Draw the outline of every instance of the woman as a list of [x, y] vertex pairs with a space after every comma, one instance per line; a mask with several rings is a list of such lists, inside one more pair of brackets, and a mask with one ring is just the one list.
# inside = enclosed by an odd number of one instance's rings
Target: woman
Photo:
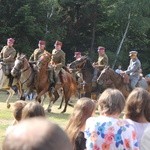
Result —
[[132, 124], [135, 129], [137, 133], [137, 136], [139, 144], [141, 143], [141, 138], [145, 129], [149, 126], [150, 128], [150, 95], [147, 91], [142, 88], [135, 88], [130, 94], [127, 99], [126, 105], [125, 108], [125, 117], [130, 124]]
[[84, 97], [78, 100], [75, 106], [72, 114], [68, 123], [67, 128], [66, 126], [66, 131], [68, 135], [73, 146], [73, 149], [76, 150], [84, 150], [85, 148], [86, 138], [85, 140], [84, 135], [85, 123], [88, 118], [91, 117], [95, 110], [95, 103], [91, 99]]
[[100, 116], [96, 117], [92, 117], [90, 118], [86, 121], [85, 132], [84, 131], [86, 140], [87, 138], [86, 145], [87, 150], [135, 150], [139, 150], [135, 132], [134, 128], [125, 121], [121, 119], [119, 119], [119, 117], [124, 108], [125, 104], [125, 99], [123, 95], [119, 90], [115, 89], [106, 89], [101, 95], [98, 101], [98, 105], [100, 114]]

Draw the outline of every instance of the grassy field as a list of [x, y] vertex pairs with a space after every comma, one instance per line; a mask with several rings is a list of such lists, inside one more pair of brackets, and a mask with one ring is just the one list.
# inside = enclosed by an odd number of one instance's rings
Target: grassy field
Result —
[[[1, 92], [0, 90], [0, 147], [5, 135], [5, 131], [8, 126], [12, 124], [13, 120], [12, 110], [12, 106], [10, 109], [7, 109], [5, 101], [8, 95], [4, 92]], [[50, 113], [46, 113], [47, 118], [53, 122], [57, 123], [59, 125], [63, 128], [65, 128], [66, 125], [69, 117], [72, 112], [73, 108], [69, 106], [68, 105], [67, 112], [65, 114], [59, 113], [63, 110], [59, 110], [58, 107], [60, 103], [60, 98], [57, 103], [56, 101], [56, 103], [52, 108], [52, 112]], [[10, 99], [11, 105], [11, 107], [16, 100], [17, 100], [17, 96], [15, 94], [11, 100]], [[47, 106], [48, 100], [46, 100], [44, 104], [44, 107], [46, 110]]]

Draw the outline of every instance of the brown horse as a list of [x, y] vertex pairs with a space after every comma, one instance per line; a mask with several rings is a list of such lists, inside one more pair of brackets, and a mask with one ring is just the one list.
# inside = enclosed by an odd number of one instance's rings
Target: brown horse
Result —
[[[99, 94], [101, 89], [100, 88], [97, 84], [97, 86], [96, 91], [93, 91], [92, 86], [92, 81], [94, 74], [94, 69], [91, 62], [88, 57], [84, 56], [79, 60], [76, 60], [69, 64], [69, 67], [74, 70], [78, 70], [82, 75], [82, 78], [83, 80], [81, 84], [82, 84], [82, 90], [84, 90], [84, 96], [87, 97], [91, 98], [91, 97], [94, 99], [97, 99], [97, 95]], [[93, 97], [92, 97], [93, 95], [94, 92], [95, 94], [95, 96]]]
[[[53, 94], [55, 98], [51, 98], [49, 105], [47, 109], [50, 110], [51, 110], [52, 104], [56, 103], [55, 102], [59, 97], [58, 91], [61, 87], [62, 88], [63, 94], [61, 103], [59, 108], [61, 108], [64, 100], [65, 100], [65, 106], [62, 112], [62, 113], [66, 112], [67, 106], [70, 99], [72, 95], [75, 95], [77, 87], [76, 83], [71, 74], [67, 71], [60, 71], [60, 73], [59, 74], [62, 85], [60, 86], [59, 86], [56, 84], [54, 93]], [[37, 98], [35, 99], [39, 100], [40, 97], [47, 91], [48, 91], [49, 87], [50, 84], [46, 84], [49, 83], [48, 77], [48, 66], [50, 59], [50, 55], [44, 54], [39, 58], [39, 59], [37, 63], [38, 70], [37, 77], [37, 82], [36, 80], [37, 86], [35, 83], [36, 87], [36, 90], [38, 94]], [[40, 90], [43, 89], [42, 91]], [[50, 97], [50, 92], [49, 95]]]
[[[106, 67], [102, 70], [100, 75], [97, 80], [97, 81], [101, 86], [102, 84], [105, 89], [108, 88], [114, 88], [118, 89], [122, 92], [125, 97], [127, 97], [131, 91], [128, 86], [129, 86], [128, 84], [124, 82], [124, 78], [119, 74], [117, 73], [112, 69], [108, 66]], [[138, 85], [140, 87], [142, 87], [146, 89], [148, 88], [148, 85], [145, 79], [146, 78], [141, 78], [141, 80], [139, 80]]]
[[56, 83], [55, 90], [54, 94], [55, 98], [50, 100], [52, 101], [49, 103], [48, 110], [51, 110], [52, 104], [54, 104], [59, 97], [59, 95], [57, 91], [60, 90], [62, 91], [62, 99], [59, 109], [61, 109], [63, 102], [64, 101], [65, 101], [65, 105], [63, 110], [62, 113], [66, 112], [67, 108], [67, 105], [71, 105], [71, 106], [73, 105], [69, 104], [69, 99], [70, 101], [71, 96], [76, 95], [77, 90], [77, 86], [76, 82], [71, 74], [71, 73], [66, 70], [67, 71], [60, 71], [59, 75], [61, 83], [63, 83], [59, 86], [58, 87]]

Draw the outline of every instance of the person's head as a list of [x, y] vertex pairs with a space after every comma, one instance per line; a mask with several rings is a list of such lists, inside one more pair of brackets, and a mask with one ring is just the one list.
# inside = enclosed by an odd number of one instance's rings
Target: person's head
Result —
[[105, 48], [101, 46], [99, 46], [97, 52], [98, 50], [99, 55], [104, 55], [105, 53]]
[[135, 88], [129, 95], [126, 102], [125, 111], [125, 117], [137, 122], [139, 122], [142, 116], [143, 119], [143, 117], [148, 121], [150, 122], [150, 94], [145, 89], [141, 88]]
[[81, 52], [76, 52], [75, 51], [74, 56], [76, 60], [82, 57], [81, 54]]
[[46, 43], [47, 42], [40, 40], [38, 44], [39, 48], [42, 50], [44, 50], [46, 45]]
[[2, 150], [72, 150], [70, 141], [69, 141], [68, 137], [64, 131], [57, 125], [49, 121], [44, 118], [31, 118], [22, 121], [18, 124], [13, 127], [9, 132], [5, 138], [3, 142]]
[[34, 117], [42, 117], [43, 116], [44, 118], [45, 114], [44, 109], [39, 102], [30, 102], [23, 108], [22, 113], [22, 119], [24, 119]]
[[138, 52], [136, 51], [131, 51], [130, 50], [129, 55], [131, 59], [136, 59], [137, 57]]
[[12, 38], [8, 38], [7, 41], [7, 46], [12, 47], [14, 44], [15, 40]]
[[62, 44], [62, 42], [58, 41], [56, 41], [54, 45], [56, 50], [61, 50]]
[[72, 113], [67, 126], [66, 129], [66, 131], [68, 135], [69, 136], [72, 143], [73, 145], [75, 140], [75, 139], [78, 133], [81, 129], [83, 127], [84, 127], [86, 120], [90, 117], [91, 117], [95, 110], [96, 105], [94, 101], [89, 98], [85, 97], [81, 97], [83, 98], [80, 98], [77, 102], [74, 107], [73, 113]]
[[119, 116], [123, 110], [125, 105], [125, 99], [123, 95], [119, 90], [115, 89], [106, 89], [101, 95], [99, 98], [98, 103], [99, 110], [101, 115], [112, 116], [110, 115], [115, 115]]
[[[22, 111], [25, 106], [25, 105], [28, 103], [22, 100], [19, 100], [15, 102], [13, 106], [13, 115], [15, 119], [17, 122], [21, 120], [22, 116]], [[16, 122], [15, 121], [15, 123], [16, 123]]]

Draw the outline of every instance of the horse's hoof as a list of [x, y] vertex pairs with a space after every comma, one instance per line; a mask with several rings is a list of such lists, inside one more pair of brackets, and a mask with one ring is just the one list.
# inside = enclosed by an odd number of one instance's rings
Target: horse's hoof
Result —
[[59, 106], [58, 109], [61, 109]]
[[65, 113], [65, 111], [60, 112], [63, 113]]
[[7, 108], [9, 109], [11, 105], [9, 104], [7, 104]]
[[47, 109], [47, 112], [50, 113], [51, 111], [51, 109]]

